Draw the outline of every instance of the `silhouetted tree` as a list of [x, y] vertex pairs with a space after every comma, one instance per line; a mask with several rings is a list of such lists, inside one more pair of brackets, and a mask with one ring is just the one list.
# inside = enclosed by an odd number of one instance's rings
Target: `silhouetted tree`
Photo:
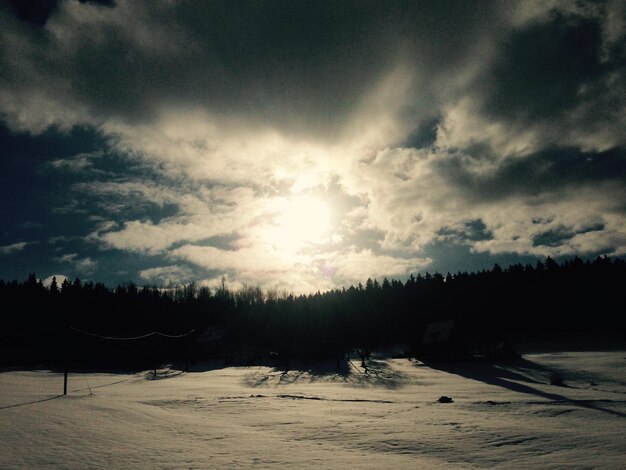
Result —
[[[245, 284], [234, 293], [228, 288], [225, 276], [214, 291], [194, 283], [169, 288], [139, 287], [131, 283], [117, 286], [113, 291], [101, 283], [63, 280], [60, 290], [55, 276], [47, 290], [33, 272], [24, 282], [0, 280], [0, 300], [4, 307], [0, 323], [0, 360], [6, 363], [57, 363], [63, 358], [61, 344], [80, 354], [79, 361], [91, 366], [101, 365], [151, 366], [160, 361], [188, 361], [194, 360], [196, 336], [207, 329], [220, 332], [220, 347], [211, 353], [256, 349], [258, 359], [272, 350], [288, 361], [291, 357], [306, 360], [321, 358], [334, 359], [339, 367], [346, 352], [356, 351], [365, 369], [371, 351], [400, 343], [419, 350], [428, 323], [453, 319], [455, 323], [453, 347], [466, 350], [473, 345], [485, 352], [496, 339], [517, 336], [584, 334], [601, 327], [625, 333], [626, 299], [620, 294], [626, 273], [626, 261], [600, 257], [588, 261], [577, 258], [558, 263], [550, 257], [533, 265], [514, 264], [504, 269], [496, 264], [489, 270], [442, 275], [438, 273], [412, 274], [404, 281], [384, 278], [381, 284], [371, 277], [362, 285], [298, 296]], [[141, 336], [155, 330], [172, 336], [153, 336], [133, 341], [115, 341], [104, 339], [108, 337]], [[198, 334], [176, 339], [176, 335], [193, 330]], [[59, 337], [67, 325], [73, 328], [68, 337]], [[576, 317], [573, 312], [581, 309], [589, 314]]]

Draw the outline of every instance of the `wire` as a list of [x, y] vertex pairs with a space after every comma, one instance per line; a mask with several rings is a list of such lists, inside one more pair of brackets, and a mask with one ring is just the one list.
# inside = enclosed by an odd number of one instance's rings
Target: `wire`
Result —
[[69, 327], [69, 329], [76, 332], [94, 337], [105, 340], [137, 340], [146, 338], [152, 336], [156, 334], [156, 332], [152, 332], [142, 335], [130, 337], [107, 336], [89, 332], [75, 328], [76, 327]]
[[[169, 334], [157, 331], [153, 331], [148, 333], [134, 336], [113, 336], [103, 335], [83, 330], [71, 326], [66, 328], [80, 334], [81, 334], [90, 336], [104, 340], [108, 340], [127, 341], [144, 339], [153, 336], [158, 336], [166, 338], [171, 338], [173, 339], [185, 337], [195, 332], [195, 328], [187, 332], [180, 334]], [[34, 332], [26, 332], [28, 331], [6, 333], [0, 334], [0, 337], [13, 337], [32, 336], [50, 333], [67, 329], [63, 327], [57, 327]]]
[[85, 331], [74, 327], [70, 327], [69, 329], [76, 332], [94, 337], [105, 340], [137, 340], [147, 338], [153, 336], [159, 336], [167, 338], [181, 338], [189, 335], [196, 331], [195, 328], [185, 333], [177, 335], [173, 335], [164, 333], [157, 331], [153, 331], [149, 333], [142, 335], [129, 337], [113, 336], [107, 336]]
[[191, 334], [197, 330], [195, 328], [185, 333], [177, 335], [172, 335], [163, 333], [156, 331], [153, 333], [156, 334], [156, 335], [168, 338], [179, 338], [187, 336]]

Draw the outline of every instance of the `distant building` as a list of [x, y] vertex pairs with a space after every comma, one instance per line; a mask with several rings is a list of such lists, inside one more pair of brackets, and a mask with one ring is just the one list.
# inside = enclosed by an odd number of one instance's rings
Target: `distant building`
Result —
[[415, 355], [419, 358], [427, 358], [430, 360], [439, 360], [454, 355], [457, 346], [454, 341], [455, 319], [446, 319], [448, 320], [433, 321], [426, 324], [420, 338], [418, 337], [415, 349]]
[[455, 322], [454, 318], [449, 320], [432, 322], [426, 326], [422, 339], [422, 345], [426, 345], [443, 341], [447, 341], [451, 340]]

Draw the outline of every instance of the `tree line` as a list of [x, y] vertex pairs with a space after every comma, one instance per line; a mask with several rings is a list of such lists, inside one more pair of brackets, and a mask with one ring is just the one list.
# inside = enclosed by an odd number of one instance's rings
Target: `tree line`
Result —
[[3, 306], [0, 321], [0, 361], [5, 365], [36, 364], [58, 364], [70, 360], [82, 367], [113, 367], [144, 368], [167, 362], [187, 363], [213, 357], [231, 362], [260, 363], [271, 357], [286, 361], [292, 358], [309, 360], [335, 358], [338, 365], [347, 352], [358, 351], [364, 360], [374, 350], [401, 345], [410, 354], [427, 353], [431, 347], [424, 344], [424, 333], [430, 324], [452, 320], [454, 327], [451, 337], [441, 343], [447, 352], [484, 352], [503, 339], [549, 337], [598, 331], [626, 332], [626, 298], [622, 293], [626, 272], [626, 262], [619, 258], [600, 257], [585, 262], [578, 257], [559, 263], [549, 257], [532, 265], [515, 264], [502, 269], [497, 263], [489, 270], [442, 275], [438, 273], [411, 275], [404, 281], [393, 279], [368, 279], [364, 284], [307, 295], [297, 295], [246, 285], [236, 290], [229, 289], [225, 279], [215, 290], [193, 283], [173, 288], [139, 287], [133, 284], [120, 285], [113, 289], [99, 283], [64, 280], [59, 286], [55, 278], [47, 288], [33, 273], [23, 282], [0, 280], [0, 302]]

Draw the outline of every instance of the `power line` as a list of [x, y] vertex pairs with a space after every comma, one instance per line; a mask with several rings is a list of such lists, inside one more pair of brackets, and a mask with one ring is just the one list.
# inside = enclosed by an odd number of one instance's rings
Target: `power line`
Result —
[[157, 331], [153, 331], [142, 335], [128, 337], [122, 336], [112, 336], [102, 335], [86, 331], [73, 327], [69, 327], [69, 329], [78, 333], [91, 336], [104, 340], [114, 340], [121, 341], [134, 340], [138, 340], [146, 338], [153, 336], [159, 336], [169, 338], [181, 338], [189, 335], [196, 331], [195, 328], [185, 333], [176, 335], [168, 334]]
[[152, 332], [145, 334], [137, 336], [126, 337], [110, 336], [102, 335], [86, 331], [73, 327], [69, 327], [69, 329], [78, 333], [94, 337], [105, 340], [137, 340], [146, 338], [155, 335], [155, 332]]
[[191, 334], [197, 330], [195, 328], [185, 333], [177, 335], [173, 335], [160, 332], [156, 331], [153, 333], [156, 334], [156, 335], [168, 338], [179, 338], [187, 336]]
[[121, 341], [130, 340], [139, 340], [153, 336], [157, 336], [174, 339], [188, 336], [195, 332], [196, 328], [190, 330], [181, 334], [170, 334], [157, 331], [153, 331], [144, 334], [132, 336], [115, 336], [103, 335], [87, 331], [71, 326], [69, 327], [56, 327], [39, 331], [23, 331], [6, 333], [0, 334], [1, 338], [15, 337], [34, 336], [46, 334], [68, 329], [77, 333], [90, 336], [104, 340], [117, 340]]

